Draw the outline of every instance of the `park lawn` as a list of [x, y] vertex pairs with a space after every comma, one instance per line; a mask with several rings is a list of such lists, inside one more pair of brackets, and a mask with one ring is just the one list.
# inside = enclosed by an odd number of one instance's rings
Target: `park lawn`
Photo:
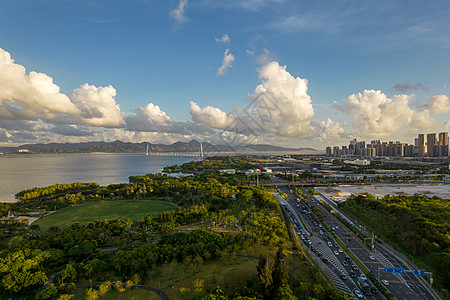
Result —
[[[107, 300], [111, 299], [126, 300], [138, 300], [142, 299], [155, 300], [162, 299], [159, 295], [154, 292], [140, 289], [133, 289], [127, 290], [121, 293], [117, 292], [113, 287], [108, 293], [98, 299], [103, 299]], [[84, 287], [82, 288], [76, 288], [74, 292], [74, 296], [72, 300], [86, 300], [86, 290], [89, 289]]]
[[[236, 287], [242, 287], [257, 274], [256, 268], [258, 261], [257, 259], [245, 257], [240, 257], [233, 254], [225, 254], [224, 256], [216, 260], [205, 262], [197, 266], [188, 266], [182, 263], [172, 263], [159, 266], [152, 270], [149, 270], [149, 278], [139, 284], [142, 285], [158, 288], [165, 292], [171, 299], [199, 299], [211, 292], [219, 285], [224, 291], [232, 293]], [[139, 289], [133, 289], [120, 293], [113, 289], [100, 299], [161, 299], [156, 293]], [[73, 300], [84, 300], [86, 288], [84, 287], [75, 288]], [[198, 279], [204, 280], [204, 286], [203, 291], [199, 292], [194, 291], [194, 281]], [[251, 253], [251, 255], [257, 255], [257, 253]]]
[[162, 212], [176, 209], [176, 205], [169, 202], [146, 200], [115, 200], [113, 201], [104, 201], [84, 204], [65, 208], [48, 215], [34, 222], [35, 225], [39, 225], [41, 229], [45, 231], [52, 226], [56, 226], [60, 228], [64, 228], [68, 227], [72, 224], [78, 222], [81, 224], [87, 224], [95, 220], [113, 219], [118, 218], [124, 220], [128, 218], [132, 220], [138, 220], [150, 215], [154, 218]]
[[[187, 266], [182, 263], [175, 263], [167, 264], [150, 271], [149, 279], [143, 284], [157, 288], [159, 287], [168, 295], [170, 299], [199, 299], [211, 292], [219, 285], [227, 293], [232, 293], [236, 287], [244, 287], [248, 281], [258, 274], [256, 268], [258, 261], [257, 259], [226, 254], [225, 256], [210, 262], [205, 262], [197, 266]], [[204, 280], [204, 287], [202, 292], [198, 292], [194, 291], [194, 281], [198, 279]]]

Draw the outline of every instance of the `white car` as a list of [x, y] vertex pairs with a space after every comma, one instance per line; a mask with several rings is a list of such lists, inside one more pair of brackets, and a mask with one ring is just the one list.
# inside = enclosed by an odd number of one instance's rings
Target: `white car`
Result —
[[371, 256], [370, 254], [369, 259], [374, 260], [375, 260], [375, 258], [372, 254]]
[[339, 255], [339, 252], [338, 251], [334, 251], [335, 256], [336, 255]]
[[354, 294], [355, 294], [357, 298], [363, 298], [363, 296], [361, 292], [357, 289], [354, 290]]
[[389, 281], [385, 280], [382, 280], [382, 283], [386, 286], [390, 285], [389, 284]]

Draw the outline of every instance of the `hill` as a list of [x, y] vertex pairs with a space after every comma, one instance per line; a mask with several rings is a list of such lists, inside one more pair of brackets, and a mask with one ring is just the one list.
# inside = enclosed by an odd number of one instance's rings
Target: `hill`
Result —
[[[163, 144], [154, 144], [145, 142], [139, 143], [124, 142], [117, 140], [113, 142], [106, 142], [100, 141], [96, 142], [76, 143], [70, 143], [26, 144], [15, 147], [0, 147], [0, 152], [16, 152], [20, 149], [26, 149], [31, 152], [36, 153], [66, 153], [89, 152], [124, 153], [140, 153], [145, 152], [148, 144], [149, 151], [157, 153], [170, 152], [200, 152], [200, 142], [193, 140], [189, 142], [183, 142], [179, 141], [169, 145]], [[202, 143], [204, 152], [242, 152], [246, 153], [251, 152], [301, 152], [306, 151], [311, 152], [318, 151], [312, 148], [289, 148], [277, 146], [261, 144], [237, 146], [223, 145], [215, 145], [208, 143]]]

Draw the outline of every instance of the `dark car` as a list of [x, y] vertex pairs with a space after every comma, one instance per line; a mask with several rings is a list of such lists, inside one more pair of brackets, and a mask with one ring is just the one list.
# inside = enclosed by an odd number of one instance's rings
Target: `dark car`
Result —
[[378, 291], [376, 287], [374, 286], [371, 287], [371, 292], [374, 293], [378, 293]]
[[352, 267], [353, 270], [358, 271], [358, 267], [357, 266], [353, 264]]
[[352, 271], [349, 271], [349, 273], [352, 278], [356, 278], [356, 274]]
[[341, 279], [345, 280], [349, 278], [347, 276], [346, 274], [341, 274]]
[[351, 261], [350, 257], [346, 256], [345, 259], [345, 261], [350, 262]]
[[324, 257], [323, 260], [324, 263], [328, 263], [328, 259]]

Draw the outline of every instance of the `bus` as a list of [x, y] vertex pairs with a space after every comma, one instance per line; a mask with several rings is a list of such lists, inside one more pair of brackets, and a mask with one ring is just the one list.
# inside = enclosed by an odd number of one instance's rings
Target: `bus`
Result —
[[367, 280], [361, 277], [358, 277], [357, 279], [357, 283], [361, 291], [364, 295], [369, 296], [371, 295], [371, 287]]

